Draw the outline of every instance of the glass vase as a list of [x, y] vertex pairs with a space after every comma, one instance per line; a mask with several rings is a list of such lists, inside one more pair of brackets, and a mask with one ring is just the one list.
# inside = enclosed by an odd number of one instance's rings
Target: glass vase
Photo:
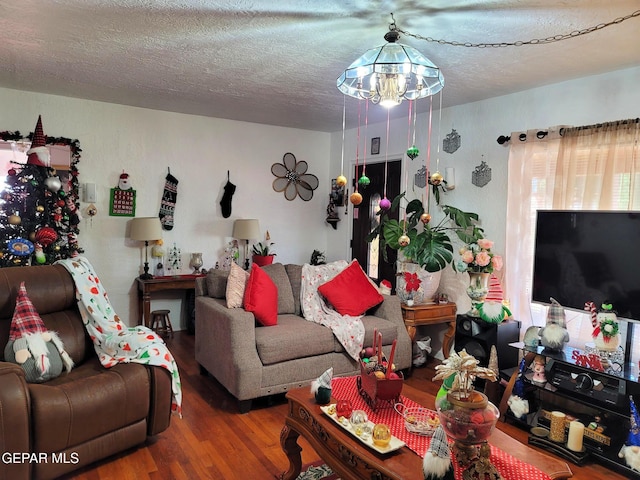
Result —
[[[440, 283], [441, 271], [435, 272], [428, 272], [415, 263], [399, 261], [397, 265], [397, 271], [396, 294], [403, 303], [407, 304], [410, 297], [415, 305], [431, 302], [433, 302]], [[410, 292], [406, 291], [406, 282], [404, 278], [404, 272], [413, 273], [417, 273], [420, 283], [418, 290]]]
[[489, 288], [490, 273], [473, 272], [469, 272], [470, 281], [466, 291], [471, 300], [472, 308], [467, 314], [468, 316], [479, 317], [479, 313], [476, 305], [484, 302], [488, 294]]
[[197, 274], [203, 265], [202, 253], [192, 253], [190, 259], [189, 266], [194, 269], [194, 274]]

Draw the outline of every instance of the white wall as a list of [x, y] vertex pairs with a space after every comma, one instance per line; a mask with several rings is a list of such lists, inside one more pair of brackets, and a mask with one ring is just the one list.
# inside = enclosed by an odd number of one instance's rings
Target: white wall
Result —
[[[442, 203], [480, 214], [486, 236], [496, 242], [494, 251], [504, 253], [506, 227], [510, 228], [506, 215], [508, 145], [499, 145], [496, 140], [501, 135], [508, 135], [512, 132], [561, 125], [584, 125], [640, 117], [640, 67], [564, 82], [509, 95], [444, 109], [441, 114], [442, 120], [439, 126], [438, 98], [433, 100], [431, 171], [436, 171], [439, 156], [439, 169], [444, 175], [446, 167], [455, 167], [456, 189], [443, 196]], [[406, 160], [405, 164], [409, 164], [409, 191], [418, 199], [425, 191], [418, 189], [413, 192], [413, 174], [425, 163], [427, 147], [428, 114], [420, 114], [416, 121], [417, 127], [416, 144], [420, 150], [420, 156], [413, 161]], [[345, 137], [345, 175], [349, 175], [348, 165], [354, 161], [357, 135], [357, 100], [347, 103], [347, 131]], [[391, 122], [389, 129], [389, 158], [398, 158], [407, 150], [408, 124], [407, 118]], [[336, 232], [330, 232], [329, 255], [333, 258], [349, 257], [351, 253], [348, 242], [353, 208], [350, 208], [349, 221], [343, 221]], [[458, 311], [467, 311], [470, 304], [463, 290], [466, 281], [448, 269], [443, 276], [443, 288], [458, 304]], [[342, 131], [332, 134], [331, 151], [332, 164], [331, 177], [339, 176], [341, 167]], [[471, 174], [483, 159], [492, 170], [492, 181], [482, 189], [471, 184]], [[438, 135], [441, 141], [454, 128], [461, 137], [461, 147], [453, 154], [442, 152], [437, 155]], [[368, 138], [381, 136], [381, 154], [373, 157], [384, 160], [387, 123], [368, 124]], [[446, 86], [442, 92], [446, 99], [447, 91]], [[399, 108], [409, 109], [404, 103]], [[435, 215], [433, 203], [431, 213]]]
[[[326, 251], [328, 261], [351, 258], [350, 242], [352, 207], [334, 231], [325, 222], [330, 180], [341, 173], [342, 131], [330, 134], [171, 113], [0, 88], [0, 130], [33, 131], [38, 114], [42, 115], [45, 135], [79, 138], [82, 149], [79, 183], [95, 182], [98, 190], [97, 218], [82, 221], [79, 241], [106, 286], [115, 309], [130, 324], [135, 324], [137, 300], [134, 279], [139, 273], [143, 249], [126, 238], [128, 218], [108, 216], [109, 192], [124, 169], [129, 174], [137, 196], [137, 216], [157, 216], [167, 167], [179, 180], [175, 228], [163, 235], [167, 247], [175, 242], [182, 250], [186, 266], [189, 252], [202, 251], [206, 268], [212, 267], [229, 240], [234, 218], [259, 218], [263, 232], [269, 229], [280, 262], [307, 262], [313, 249]], [[496, 144], [497, 137], [515, 131], [563, 124], [580, 125], [640, 116], [640, 67], [603, 74], [442, 110], [441, 128], [436, 98], [433, 110], [431, 171], [435, 171], [438, 157], [440, 171], [451, 165], [456, 168], [456, 189], [444, 195], [443, 202], [479, 214], [488, 237], [496, 240], [495, 252], [503, 252], [506, 227], [506, 192], [508, 147]], [[281, 160], [286, 151], [309, 163], [309, 172], [317, 175], [321, 183], [310, 202], [289, 201], [271, 189], [270, 165]], [[381, 137], [381, 153], [368, 159], [374, 161], [401, 157], [407, 148], [407, 118], [391, 122], [388, 151], [386, 147], [386, 123], [368, 124], [366, 137]], [[413, 191], [413, 175], [426, 160], [428, 116], [422, 113], [417, 119], [416, 144], [422, 153], [409, 166], [409, 191]], [[344, 161], [347, 176], [355, 159], [357, 101], [349, 102]], [[223, 220], [219, 204], [228, 168], [231, 172], [231, 181], [237, 185], [231, 218]], [[446, 290], [456, 301], [461, 312], [468, 308], [468, 298], [461, 292], [464, 282], [449, 270], [443, 278]], [[471, 185], [471, 172], [484, 159], [492, 169], [492, 181], [482, 189]], [[461, 148], [453, 154], [435, 152], [439, 141], [454, 128], [461, 136]], [[170, 308], [174, 319], [180, 308], [180, 294], [172, 300], [153, 300], [152, 308]], [[415, 188], [416, 198], [424, 193]]]
[[[78, 138], [82, 149], [79, 183], [96, 182], [98, 215], [90, 221], [86, 215], [80, 226], [79, 242], [106, 287], [116, 312], [131, 325], [137, 321], [137, 296], [134, 279], [140, 272], [143, 250], [140, 245], [127, 239], [127, 227], [130, 217], [109, 217], [109, 190], [117, 185], [120, 173], [126, 170], [137, 193], [136, 216], [157, 216], [168, 166], [179, 182], [174, 230], [164, 232], [165, 247], [175, 244], [182, 249], [184, 270], [188, 272], [189, 252], [203, 252], [204, 268], [212, 268], [231, 237], [233, 221], [237, 218], [258, 218], [263, 232], [269, 230], [278, 259], [282, 263], [307, 263], [313, 249], [327, 250], [326, 206], [330, 189], [329, 134], [151, 110], [6, 89], [0, 89], [0, 130], [19, 131], [25, 134], [33, 131], [37, 118], [41, 113], [45, 135]], [[308, 162], [309, 172], [319, 177], [320, 185], [311, 201], [305, 202], [298, 198], [290, 202], [272, 189], [271, 164], [281, 161], [287, 151]], [[223, 219], [219, 203], [227, 177], [227, 169], [237, 189], [233, 197], [231, 218]], [[170, 308], [176, 329], [183, 295], [177, 292], [165, 299], [152, 300], [152, 308]]]

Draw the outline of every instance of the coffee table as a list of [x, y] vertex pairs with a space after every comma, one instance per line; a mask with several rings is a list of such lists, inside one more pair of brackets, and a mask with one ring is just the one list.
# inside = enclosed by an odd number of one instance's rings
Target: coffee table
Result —
[[[320, 456], [342, 480], [368, 480], [373, 478], [395, 480], [423, 480], [422, 465], [422, 458], [405, 446], [395, 452], [384, 455], [378, 454], [335, 424], [328, 416], [324, 415], [307, 386], [287, 392], [288, 406], [288, 414], [281, 432], [280, 443], [289, 460], [289, 469], [279, 477], [284, 480], [295, 480], [301, 471], [302, 465], [300, 453], [302, 449], [297, 442], [300, 435], [304, 437]], [[529, 447], [496, 429], [489, 439], [489, 443], [525, 462], [535, 466], [555, 480], [571, 478], [573, 474], [565, 462]], [[434, 396], [404, 384], [402, 395], [428, 408], [434, 409]]]

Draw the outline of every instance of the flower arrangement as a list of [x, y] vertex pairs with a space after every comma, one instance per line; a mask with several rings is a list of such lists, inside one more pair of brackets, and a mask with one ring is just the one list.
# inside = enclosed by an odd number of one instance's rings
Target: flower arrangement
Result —
[[479, 362], [474, 356], [467, 353], [464, 348], [459, 352], [452, 352], [449, 357], [440, 364], [435, 367], [437, 373], [432, 380], [445, 380], [454, 377], [451, 390], [455, 390], [459, 392], [461, 400], [469, 399], [473, 390], [473, 383], [476, 378], [481, 378], [493, 381], [497, 381], [496, 372], [489, 368], [479, 366]]
[[490, 250], [493, 246], [494, 242], [485, 238], [479, 238], [474, 242], [466, 245], [460, 249], [461, 259], [455, 265], [456, 270], [460, 272], [487, 273], [492, 273], [501, 269], [503, 265], [503, 260], [501, 256], [495, 254]]

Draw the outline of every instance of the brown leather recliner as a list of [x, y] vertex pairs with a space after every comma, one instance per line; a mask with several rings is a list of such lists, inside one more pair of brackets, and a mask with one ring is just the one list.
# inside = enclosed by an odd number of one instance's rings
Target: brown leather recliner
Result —
[[[164, 431], [170, 424], [172, 391], [170, 373], [162, 368], [133, 363], [119, 364], [109, 369], [104, 368], [99, 362], [92, 343], [85, 329], [77, 306], [74, 283], [71, 276], [62, 265], [0, 268], [0, 455], [0, 480], [32, 479], [52, 479], [144, 442], [148, 437]], [[75, 364], [72, 371], [43, 384], [28, 384], [20, 366], [4, 361], [4, 348], [7, 343], [18, 289], [21, 281], [25, 281], [29, 297], [48, 328], [58, 333]]]

